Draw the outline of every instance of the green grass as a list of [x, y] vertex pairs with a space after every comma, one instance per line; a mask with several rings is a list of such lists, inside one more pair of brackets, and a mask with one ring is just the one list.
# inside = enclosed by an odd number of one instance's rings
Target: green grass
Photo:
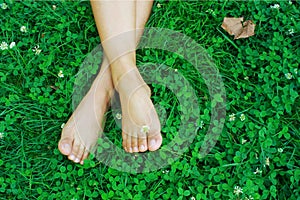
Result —
[[[299, 183], [300, 179], [300, 126], [299, 99], [300, 77], [300, 1], [274, 1], [155, 1], [147, 27], [159, 27], [177, 31], [188, 36], [208, 51], [222, 77], [226, 92], [226, 117], [224, 127], [216, 144], [204, 158], [199, 157], [199, 151], [206, 133], [209, 128], [212, 109], [208, 89], [202, 77], [193, 66], [179, 55], [159, 49], [142, 49], [138, 51], [138, 64], [165, 64], [184, 76], [195, 93], [200, 113], [196, 122], [197, 129], [195, 138], [183, 154], [176, 160], [159, 160], [165, 164], [163, 168], [144, 173], [127, 173], [108, 167], [96, 159], [92, 159], [83, 166], [73, 163], [59, 153], [57, 146], [61, 130], [61, 124], [67, 121], [72, 112], [73, 88], [77, 73], [86, 55], [100, 43], [89, 2], [45, 1], [20, 1], [7, 0], [8, 9], [0, 9], [0, 43], [16, 42], [14, 49], [0, 50], [0, 144], [0, 199], [194, 199], [248, 199], [297, 199], [300, 195]], [[186, 99], [183, 104], [171, 90], [158, 84], [151, 84], [153, 101], [161, 110], [162, 130], [165, 147], [177, 136], [185, 137], [178, 131], [182, 121], [181, 115], [187, 111], [186, 101], [190, 101], [186, 85], [182, 86], [182, 94]], [[246, 39], [234, 40], [220, 26], [225, 16], [242, 17], [253, 20], [256, 25], [255, 36]], [[106, 131], [110, 140], [117, 146], [121, 147], [120, 129], [116, 124], [113, 111], [107, 113]], [[158, 155], [162, 158], [177, 153], [179, 147], [175, 146]], [[37, 44], [42, 51], [38, 56], [32, 50]], [[234, 193], [236, 186], [242, 187], [243, 193], [238, 195]], [[271, 9], [270, 5], [280, 4], [280, 9]], [[27, 26], [27, 32], [20, 32], [20, 26]], [[63, 70], [64, 78], [58, 77], [59, 70]], [[230, 115], [235, 113], [235, 120], [230, 122]], [[244, 122], [239, 118], [243, 113], [245, 117]], [[182, 137], [176, 141], [185, 144]], [[288, 33], [293, 29], [294, 34]], [[54, 3], [57, 8], [53, 10]]]

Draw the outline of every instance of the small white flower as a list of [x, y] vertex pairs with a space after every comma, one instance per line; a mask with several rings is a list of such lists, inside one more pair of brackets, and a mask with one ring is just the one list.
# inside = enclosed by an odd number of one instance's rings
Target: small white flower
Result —
[[35, 55], [39, 55], [40, 54], [42, 50], [40, 48], [39, 50], [39, 45], [38, 45], [34, 47], [35, 48], [31, 50], [36, 53], [35, 54]]
[[8, 7], [6, 3], [2, 3], [1, 6], [2, 9], [7, 9]]
[[55, 10], [56, 10], [57, 6], [56, 8], [56, 5], [52, 5], [52, 9]]
[[65, 123], [62, 123], [61, 125], [61, 129], [63, 129], [65, 125]]
[[244, 192], [242, 191], [243, 189], [241, 187], [237, 186], [235, 186], [234, 189], [234, 194], [238, 195]]
[[280, 5], [278, 4], [273, 4], [275, 5], [271, 5], [270, 8], [273, 9], [279, 9], [280, 7]]
[[294, 29], [292, 28], [288, 30], [288, 34], [291, 35], [295, 34], [294, 33]]
[[26, 33], [27, 31], [27, 30], [26, 26], [21, 26], [20, 31]]
[[201, 130], [204, 126], [204, 123], [201, 119], [200, 123], [199, 127], [200, 127]]
[[161, 8], [161, 4], [159, 2], [157, 5], [157, 8]]
[[175, 72], [179, 71], [177, 70], [179, 69], [174, 69]]
[[270, 165], [270, 161], [268, 156], [265, 161], [265, 165], [269, 166]]
[[58, 77], [63, 78], [64, 76], [63, 71], [61, 69], [58, 74]]
[[235, 119], [235, 114], [233, 112], [230, 116], [229, 114], [229, 121], [234, 121]]
[[116, 116], [117, 119], [120, 120], [122, 119], [122, 115], [119, 113], [117, 113]]
[[295, 75], [296, 74], [298, 74], [298, 69], [296, 67], [294, 70]]
[[149, 133], [150, 127], [146, 125], [142, 126], [142, 127], [140, 131], [142, 133]]
[[6, 42], [2, 42], [0, 46], [1, 50], [5, 50], [8, 49], [8, 44]]
[[257, 170], [253, 173], [256, 174], [261, 174], [263, 172], [258, 168], [255, 169]]
[[0, 139], [4, 138], [4, 133], [0, 132]]
[[214, 15], [215, 15], [215, 14], [214, 10], [210, 9], [209, 9], [207, 10], [206, 11], [206, 12], [211, 14]]
[[247, 141], [248, 140], [242, 139], [242, 144], [245, 144]]
[[288, 80], [292, 79], [293, 77], [294, 76], [290, 73], [286, 73], [285, 76]]
[[289, 4], [292, 5], [292, 1], [290, 0], [289, 0]]
[[191, 200], [196, 200], [195, 197], [192, 196], [190, 199]]
[[16, 43], [15, 42], [11, 42], [10, 47], [11, 50], [14, 46], [15, 48]]
[[249, 80], [249, 78], [250, 77], [246, 76], [245, 75], [244, 80]]
[[242, 121], [246, 120], [245, 119], [245, 115], [243, 114], [241, 114], [240, 119]]
[[165, 174], [169, 173], [169, 170], [163, 170], [162, 173], [164, 174], [167, 173]]
[[254, 199], [250, 194], [249, 198], [247, 197], [245, 197], [245, 200], [253, 200]]
[[281, 153], [283, 152], [283, 149], [282, 148], [278, 148], [278, 152]]

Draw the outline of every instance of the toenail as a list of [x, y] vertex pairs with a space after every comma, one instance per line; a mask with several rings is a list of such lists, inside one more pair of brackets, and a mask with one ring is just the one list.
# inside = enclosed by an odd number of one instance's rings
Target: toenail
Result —
[[129, 151], [130, 152], [132, 152], [132, 148], [130, 146]]
[[74, 162], [77, 163], [80, 161], [79, 157], [78, 159], [77, 157]]
[[156, 143], [154, 139], [153, 138], [150, 142], [150, 146], [153, 147], [157, 144]]
[[141, 145], [140, 148], [141, 151], [144, 151], [145, 150], [145, 146], [143, 145]]
[[70, 155], [69, 159], [72, 160], [76, 159], [75, 158], [75, 156], [74, 155]]
[[133, 150], [134, 152], [138, 152], [139, 151], [137, 147], [134, 147]]
[[63, 144], [62, 149], [63, 147], [64, 151], [70, 151], [70, 145], [68, 144]]

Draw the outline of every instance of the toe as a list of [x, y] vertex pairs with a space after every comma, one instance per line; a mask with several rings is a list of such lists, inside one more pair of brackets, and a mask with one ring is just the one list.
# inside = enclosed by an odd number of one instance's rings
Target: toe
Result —
[[59, 143], [58, 147], [60, 151], [63, 155], [69, 155], [71, 154], [72, 146], [73, 139], [69, 138], [64, 138], [60, 140]]
[[162, 137], [160, 133], [157, 133], [157, 134], [150, 136], [148, 136], [148, 147], [149, 151], [154, 151], [158, 149], [159, 149], [160, 145], [161, 147], [162, 141]]
[[139, 152], [145, 152], [148, 148], [147, 142], [147, 138], [146, 134], [140, 133], [138, 137], [138, 144]]
[[72, 153], [70, 154], [74, 155], [74, 159], [70, 159], [73, 160], [75, 163], [79, 163], [80, 162], [83, 155], [85, 151], [85, 146], [79, 143], [78, 143], [75, 141], [73, 145]]
[[82, 164], [84, 164], [84, 160], [87, 159], [87, 158], [89, 154], [89, 150], [87, 148], [84, 152], [80, 162], [80, 164], [84, 165]]
[[129, 133], [123, 132], [122, 131], [123, 146], [124, 150], [127, 152], [132, 153], [133, 151], [131, 139], [132, 139], [131, 135], [127, 134]]
[[136, 153], [139, 152], [138, 143], [138, 137], [137, 133], [134, 133], [131, 137], [131, 142], [132, 152]]

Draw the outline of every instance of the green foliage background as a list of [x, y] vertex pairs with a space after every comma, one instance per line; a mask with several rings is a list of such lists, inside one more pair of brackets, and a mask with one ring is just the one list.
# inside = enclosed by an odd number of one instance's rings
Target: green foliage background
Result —
[[[213, 59], [221, 74], [226, 88], [228, 116], [222, 133], [217, 144], [205, 158], [199, 158], [198, 154], [201, 142], [210, 122], [210, 103], [207, 90], [201, 79], [193, 73], [193, 67], [177, 56], [155, 49], [139, 51], [138, 63], [164, 63], [184, 74], [194, 87], [199, 98], [201, 111], [198, 134], [190, 147], [183, 156], [164, 169], [142, 174], [129, 174], [109, 168], [94, 159], [83, 166], [72, 163], [58, 152], [57, 143], [60, 137], [61, 124], [67, 121], [72, 112], [71, 101], [75, 76], [86, 55], [100, 42], [92, 14], [89, 1], [6, 1], [9, 9], [0, 9], [0, 42], [16, 42], [16, 48], [0, 51], [0, 132], [2, 136], [0, 140], [0, 199], [168, 199], [297, 199], [300, 195], [299, 183], [300, 175], [300, 130], [299, 101], [300, 67], [300, 5], [299, 1], [268, 1], [223, 1], [155, 1], [147, 26], [167, 28], [181, 32], [192, 38], [205, 48]], [[256, 35], [247, 39], [235, 40], [219, 27], [226, 16], [241, 17], [253, 20], [256, 25]], [[170, 92], [153, 86], [153, 101], [158, 102], [165, 107], [167, 111], [177, 109], [178, 105]], [[176, 112], [167, 112], [168, 120], [162, 130], [166, 145], [173, 137], [180, 120]], [[120, 145], [120, 130], [109, 115], [106, 128], [114, 142]], [[243, 189], [243, 193], [238, 195], [233, 192], [236, 185]], [[38, 56], [32, 50], [37, 44], [42, 51]], [[21, 26], [27, 26], [27, 33], [19, 31]], [[231, 112], [237, 118], [233, 121], [229, 120]], [[280, 4], [280, 9], [269, 8], [275, 4]], [[59, 70], [63, 70], [64, 78], [58, 77]], [[245, 115], [245, 121], [240, 120], [241, 113]], [[291, 79], [285, 77], [290, 72]], [[55, 11], [51, 5], [56, 5]], [[294, 33], [290, 34], [292, 28]]]

